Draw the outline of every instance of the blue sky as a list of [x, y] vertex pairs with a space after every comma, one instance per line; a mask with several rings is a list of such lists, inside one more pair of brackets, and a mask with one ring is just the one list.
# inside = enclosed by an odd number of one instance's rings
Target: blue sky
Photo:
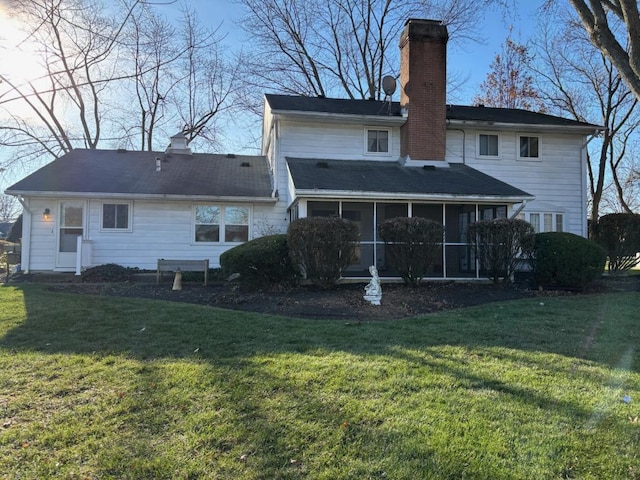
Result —
[[[485, 79], [492, 61], [508, 34], [509, 23], [513, 26], [513, 36], [515, 40], [524, 43], [534, 31], [536, 23], [536, 12], [544, 0], [513, 0], [517, 11], [509, 11], [507, 19], [503, 18], [503, 13], [495, 9], [490, 10], [483, 16], [478, 29], [483, 42], [477, 43], [469, 41], [460, 47], [450, 46], [448, 53], [449, 68], [462, 78], [469, 78], [463, 89], [453, 100], [455, 103], [470, 104], [477, 93], [480, 83]], [[200, 14], [200, 19], [210, 26], [220, 26], [220, 33], [227, 35], [224, 42], [227, 47], [233, 49], [242, 47], [245, 36], [236, 25], [242, 14], [242, 8], [233, 0], [183, 0]], [[164, 11], [168, 17], [179, 15], [177, 4], [158, 7], [160, 11]]]
[[[448, 53], [449, 70], [460, 78], [468, 78], [463, 87], [448, 99], [451, 103], [471, 104], [474, 97], [478, 92], [479, 86], [486, 77], [493, 59], [507, 35], [509, 24], [513, 25], [513, 36], [515, 40], [524, 43], [534, 31], [536, 23], [536, 11], [544, 0], [513, 0], [517, 7], [515, 11], [510, 11], [506, 20], [502, 12], [495, 10], [490, 10], [482, 16], [478, 29], [483, 42], [479, 43], [469, 42], [457, 47], [450, 45]], [[242, 14], [242, 8], [233, 0], [181, 0], [193, 7], [202, 21], [212, 27], [219, 27], [219, 33], [226, 36], [223, 42], [226, 48], [233, 50], [245, 47], [246, 35], [236, 26]], [[259, 136], [259, 128], [254, 122], [254, 117], [244, 118], [236, 116], [234, 125], [229, 125], [224, 133], [221, 149], [222, 153], [230, 152], [242, 154], [258, 154], [257, 145], [250, 139]], [[178, 18], [180, 14], [179, 9], [181, 1], [162, 5], [161, 1], [156, 4], [158, 10], [169, 18]], [[10, 175], [0, 175], [0, 190], [22, 177], [26, 172], [14, 172]]]
[[[449, 71], [458, 78], [467, 80], [457, 92], [450, 92], [448, 100], [452, 103], [471, 104], [488, 72], [492, 61], [508, 34], [509, 25], [513, 26], [513, 38], [524, 44], [534, 31], [536, 23], [536, 11], [544, 0], [513, 0], [517, 10], [509, 11], [506, 15], [496, 9], [490, 9], [483, 16], [478, 28], [482, 42], [467, 42], [463, 45], [450, 45], [448, 52]], [[246, 35], [236, 26], [242, 15], [242, 8], [233, 0], [184, 0], [193, 7], [202, 21], [213, 27], [220, 25], [219, 32], [225, 36], [224, 43], [226, 47], [233, 50], [245, 46]], [[226, 132], [227, 138], [223, 141], [222, 152], [255, 154], [259, 153], [249, 146], [250, 142], [244, 137], [241, 130], [252, 127], [248, 123], [240, 121], [238, 126]], [[179, 17], [179, 3], [157, 7], [169, 17]]]

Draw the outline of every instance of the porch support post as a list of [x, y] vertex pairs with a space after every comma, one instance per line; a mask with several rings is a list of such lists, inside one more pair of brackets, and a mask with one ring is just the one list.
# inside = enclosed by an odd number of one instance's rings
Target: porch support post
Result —
[[82, 236], [78, 235], [76, 241], [77, 239], [76, 260], [76, 266], [75, 273], [76, 277], [81, 275], [82, 257]]

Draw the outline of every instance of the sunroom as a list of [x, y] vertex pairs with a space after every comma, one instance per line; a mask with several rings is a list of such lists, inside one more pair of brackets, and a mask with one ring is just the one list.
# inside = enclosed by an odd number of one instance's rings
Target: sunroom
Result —
[[288, 158], [292, 204], [290, 208], [291, 219], [308, 217], [337, 216], [354, 221], [359, 226], [360, 240], [356, 254], [358, 260], [347, 269], [345, 276], [357, 278], [369, 276], [368, 269], [370, 265], [376, 265], [381, 276], [389, 278], [399, 277], [387, 263], [384, 243], [378, 235], [378, 225], [388, 219], [396, 217], [422, 217], [441, 223], [445, 231], [440, 258], [433, 265], [427, 277], [437, 279], [479, 279], [484, 277], [466, 235], [468, 225], [478, 220], [508, 217], [517, 212], [519, 205], [534, 198], [525, 192], [462, 164], [437, 167], [405, 167], [395, 162], [375, 162], [297, 159]]

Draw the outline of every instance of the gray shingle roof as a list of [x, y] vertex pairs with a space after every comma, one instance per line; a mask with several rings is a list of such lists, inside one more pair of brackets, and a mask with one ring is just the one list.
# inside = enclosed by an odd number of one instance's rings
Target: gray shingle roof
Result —
[[[387, 102], [371, 100], [341, 99], [318, 97], [296, 96], [267, 94], [266, 99], [273, 110], [324, 113], [352, 115], [395, 116], [401, 116], [400, 106], [399, 102]], [[565, 118], [519, 109], [498, 108], [474, 106], [448, 105], [446, 116], [448, 120], [456, 120], [531, 125], [562, 126], [574, 126], [598, 128], [598, 126]]]
[[273, 110], [326, 113], [353, 115], [361, 115], [400, 116], [400, 108], [399, 103], [395, 102], [390, 103], [386, 102], [373, 100], [360, 100], [340, 99], [319, 97], [297, 96], [268, 94], [264, 96]]
[[406, 194], [466, 196], [510, 197], [525, 198], [533, 197], [530, 194], [463, 164], [450, 164], [449, 168], [419, 167], [406, 167], [396, 162], [329, 160], [320, 159], [286, 158], [296, 190], [303, 190], [390, 193], [401, 195]]
[[452, 120], [473, 121], [503, 123], [534, 125], [565, 126], [577, 126], [599, 128], [595, 125], [556, 116], [519, 109], [499, 108], [475, 106], [447, 105], [447, 119]]
[[[8, 188], [7, 192], [19, 193], [58, 192], [148, 195], [227, 197], [270, 197], [272, 188], [266, 157], [260, 156], [238, 156], [230, 159], [225, 155], [201, 154], [186, 155], [151, 152], [76, 149], [47, 165]], [[156, 171], [156, 158], [161, 158], [161, 171]]]

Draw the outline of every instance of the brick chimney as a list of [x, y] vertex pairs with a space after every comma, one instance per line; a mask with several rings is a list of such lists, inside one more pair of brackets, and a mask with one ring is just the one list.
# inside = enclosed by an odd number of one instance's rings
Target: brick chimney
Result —
[[422, 161], [445, 160], [446, 101], [446, 46], [448, 39], [447, 27], [438, 20], [409, 19], [406, 23], [400, 39], [401, 61], [401, 71], [400, 75], [401, 93], [400, 103], [403, 110], [407, 112], [407, 121], [401, 128], [401, 156], [413, 160]]

